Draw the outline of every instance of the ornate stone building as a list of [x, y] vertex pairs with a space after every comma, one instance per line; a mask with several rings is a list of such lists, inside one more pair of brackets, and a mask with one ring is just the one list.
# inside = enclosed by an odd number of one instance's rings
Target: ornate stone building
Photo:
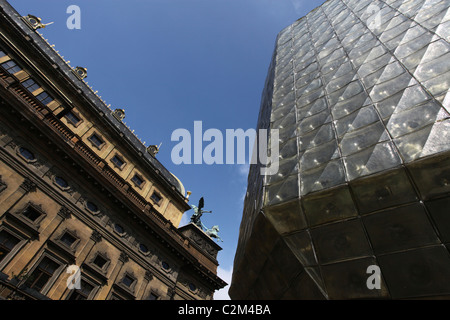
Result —
[[222, 249], [201, 230], [192, 225], [177, 229], [183, 213], [190, 209], [183, 184], [155, 158], [158, 148], [154, 146], [146, 148], [123, 122], [124, 110], [111, 110], [85, 82], [86, 68], [72, 68], [37, 31], [41, 26], [38, 18], [31, 16], [22, 17], [4, 0], [0, 0], [0, 299], [148, 299], [152, 300], [185, 299], [209, 300], [213, 298], [214, 292], [227, 284], [217, 276], [217, 252]]
[[230, 292], [231, 299], [393, 299], [450, 297], [450, 99], [450, 19], [449, 0], [330, 0], [280, 32], [267, 78], [259, 116], [258, 129], [279, 130], [280, 145], [279, 172], [275, 175], [262, 176], [258, 165], [251, 167]]

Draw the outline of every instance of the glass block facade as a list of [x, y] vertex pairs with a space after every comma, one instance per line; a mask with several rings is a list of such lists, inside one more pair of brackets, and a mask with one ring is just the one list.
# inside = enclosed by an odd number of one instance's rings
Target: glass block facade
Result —
[[[258, 129], [278, 129], [280, 148], [278, 175], [261, 176], [259, 164], [251, 167], [230, 294], [233, 299], [307, 299], [412, 298], [450, 296], [450, 121], [450, 1], [446, 0], [330, 0], [280, 32], [264, 89], [258, 123]], [[381, 271], [381, 288], [370, 290], [367, 286], [369, 266], [378, 266]]]

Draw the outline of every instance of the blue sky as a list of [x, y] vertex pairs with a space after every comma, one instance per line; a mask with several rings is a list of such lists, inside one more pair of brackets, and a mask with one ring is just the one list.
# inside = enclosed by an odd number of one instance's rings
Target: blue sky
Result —
[[[125, 122], [147, 146], [153, 144], [162, 144], [158, 159], [183, 182], [186, 189], [192, 192], [191, 203], [197, 204], [199, 197], [205, 197], [205, 210], [213, 210], [213, 214], [204, 214], [202, 221], [208, 227], [219, 224], [223, 250], [219, 254], [219, 274], [225, 281], [230, 282], [247, 184], [248, 165], [176, 165], [172, 163], [171, 152], [177, 143], [171, 140], [172, 131], [180, 128], [187, 129], [193, 133], [194, 121], [203, 121], [203, 131], [212, 128], [219, 129], [225, 135], [225, 129], [248, 129], [255, 128], [259, 110], [262, 91], [278, 32], [324, 2], [323, 0], [101, 0], [8, 0], [21, 15], [32, 14], [42, 18], [42, 23], [55, 22], [39, 32], [73, 65], [86, 67], [88, 71], [87, 81], [112, 108], [123, 108], [126, 112]], [[66, 23], [69, 16], [66, 12], [69, 5], [78, 5], [81, 10], [81, 29], [68, 30]], [[215, 294], [216, 299], [228, 299], [227, 288]], [[192, 210], [184, 214], [183, 224], [189, 221]]]

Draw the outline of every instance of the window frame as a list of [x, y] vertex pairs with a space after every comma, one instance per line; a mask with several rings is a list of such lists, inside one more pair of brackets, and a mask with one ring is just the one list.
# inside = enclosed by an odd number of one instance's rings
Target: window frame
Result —
[[[106, 143], [105, 139], [101, 135], [96, 132], [93, 132], [87, 139], [92, 145], [94, 147], [100, 150], [104, 147]], [[98, 144], [94, 141], [93, 137], [95, 136], [98, 141], [102, 143]]]
[[[4, 62], [0, 64], [0, 65], [8, 74], [13, 75], [23, 70], [13, 59], [11, 59], [9, 60]], [[5, 65], [12, 62], [15, 65], [7, 68], [3, 65]], [[20, 70], [13, 72], [8, 71], [17, 67]]]
[[[38, 100], [44, 105], [46, 106], [50, 104], [52, 102], [56, 100], [45, 90], [43, 91], [34, 97]], [[43, 94], [48, 95], [44, 98], [40, 98]], [[50, 98], [51, 100], [48, 99]]]
[[[28, 202], [24, 208], [19, 212], [19, 215], [28, 222], [37, 227], [41, 223], [43, 219], [45, 219], [47, 215], [42, 209], [40, 205], [37, 205], [31, 202]], [[24, 214], [30, 208], [36, 212], [40, 214], [35, 220], [32, 220]]]
[[[155, 204], [159, 206], [161, 205], [163, 200], [164, 200], [163, 196], [156, 190], [154, 190], [151, 195], [150, 198]], [[155, 196], [159, 198], [159, 201], [157, 201], [152, 197]]]
[[[32, 93], [42, 87], [32, 78], [29, 78], [21, 82], [21, 84], [28, 92]], [[34, 82], [33, 83], [32, 85], [26, 85], [24, 84], [30, 81]], [[36, 86], [35, 89], [31, 90], [29, 89], [33, 87]]]
[[[59, 245], [73, 253], [75, 252], [81, 240], [79, 236], [77, 235], [76, 231], [73, 231], [69, 229], [65, 228], [61, 233], [60, 235], [55, 238], [55, 242], [59, 244]], [[66, 234], [74, 238], [74, 242], [70, 245], [66, 244], [62, 239]]]
[[[152, 289], [148, 295], [146, 300], [156, 301], [161, 299], [160, 298], [161, 296], [156, 293], [155, 293]], [[150, 299], [150, 297], [155, 297], [155, 299]]]
[[[59, 188], [64, 191], [67, 191], [71, 189], [70, 183], [64, 178], [59, 175], [55, 175], [52, 179], [53, 184], [54, 184]], [[60, 185], [57, 181], [57, 179], [61, 179], [65, 181], [67, 185], [67, 187], [64, 187]]]
[[[83, 121], [83, 120], [79, 115], [79, 114], [72, 109], [73, 110], [69, 110], [64, 116], [64, 117], [68, 123], [72, 125], [76, 128], [80, 126]], [[74, 122], [72, 118], [67, 115], [71, 114], [74, 118], [78, 119], [78, 122]]]
[[[137, 188], [142, 189], [146, 183], [146, 181], [143, 177], [143, 176], [136, 172], [135, 172], [132, 178], [130, 179]], [[135, 181], [137, 177], [141, 182], [139, 185], [136, 181]]]
[[[95, 297], [98, 292], [99, 288], [99, 284], [89, 279], [82, 275], [80, 280], [81, 284], [81, 286], [83, 282], [93, 287], [88, 296], [84, 298], [86, 299], [76, 299], [79, 300], [94, 300]], [[68, 289], [69, 293], [66, 295], [65, 300], [75, 300], [70, 298], [74, 295], [78, 294], [82, 296], [85, 296], [79, 292], [82, 290], [75, 289], [71, 290]]]
[[[149, 248], [148, 247], [148, 246], [143, 243], [139, 243], [138, 245], [138, 249], [140, 253], [146, 256], [150, 255], [150, 253], [151, 253]], [[148, 250], [146, 251], [142, 250], [141, 246], [142, 248], [142, 246], [146, 248]]]
[[[125, 229], [121, 224], [115, 223], [114, 223], [112, 227], [113, 227], [113, 231], [121, 237], [123, 237], [127, 234]], [[123, 231], [122, 233], [117, 230], [116, 231], [116, 227], [120, 227]]]
[[[124, 168], [127, 164], [123, 157], [123, 156], [119, 155], [121, 154], [115, 153], [115, 154], [112, 158], [111, 156], [110, 162], [115, 166], [113, 167], [120, 169], [118, 170], [123, 170]], [[121, 165], [117, 164], [116, 161], [113, 160], [115, 159], [122, 163]]]
[[[37, 162], [37, 158], [34, 152], [33, 152], [28, 148], [24, 146], [17, 146], [16, 150], [16, 154], [26, 162], [29, 163], [33, 163]], [[33, 155], [33, 159], [29, 159], [23, 155], [21, 151], [23, 149], [27, 151], [31, 154]]]
[[44, 252], [34, 264], [28, 273], [31, 277], [36, 270], [42, 262], [46, 258], [56, 263], [56, 264], [60, 266], [56, 268], [54, 272], [49, 278], [43, 287], [39, 290], [32, 288], [27, 284], [29, 279], [29, 278], [23, 280], [22, 283], [32, 290], [39, 292], [44, 295], [48, 294], [48, 293], [55, 283], [61, 274], [63, 270], [67, 267], [67, 263], [64, 262], [54, 257], [48, 252]]
[[26, 243], [28, 240], [22, 236], [18, 234], [11, 229], [7, 227], [4, 224], [0, 226], [0, 232], [5, 232], [7, 233], [11, 236], [19, 240], [19, 241], [3, 258], [0, 262], [0, 270], [4, 268], [15, 256], [23, 247]]
[[[108, 269], [111, 262], [111, 261], [107, 256], [107, 255], [100, 252], [97, 252], [97, 253], [90, 262], [99, 270], [103, 272], [106, 272]], [[103, 265], [103, 266], [100, 267], [97, 263], [94, 262], [98, 259], [96, 258], [100, 258], [104, 260], [105, 261]]]
[[[98, 215], [100, 212], [101, 211], [97, 204], [95, 202], [88, 200], [86, 200], [84, 205], [87, 211], [88, 210], [91, 214], [96, 215]], [[89, 204], [95, 205], [94, 206], [98, 209], [95, 211], [90, 208], [89, 209]]]
[[[138, 281], [137, 277], [133, 274], [135, 273], [128, 271], [123, 272], [122, 276], [116, 278], [115, 286], [116, 284], [120, 289], [124, 290], [127, 294], [132, 296], [134, 300], [135, 298], [135, 294]], [[132, 281], [130, 285], [128, 286], [123, 282], [126, 277], [130, 278]]]

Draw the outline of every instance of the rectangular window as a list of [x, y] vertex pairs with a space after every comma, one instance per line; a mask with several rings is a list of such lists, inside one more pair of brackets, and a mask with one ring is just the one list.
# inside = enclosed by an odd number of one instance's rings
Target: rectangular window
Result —
[[22, 82], [22, 84], [26, 90], [27, 89], [29, 92], [33, 92], [39, 88], [41, 87], [32, 79], [25, 80], [27, 81]]
[[116, 166], [121, 169], [125, 164], [124, 160], [119, 156], [117, 155], [115, 155], [111, 160], [112, 163]]
[[89, 139], [97, 148], [101, 148], [101, 147], [104, 143], [104, 142], [97, 134], [93, 134]]
[[139, 175], [135, 174], [133, 178], [131, 180], [137, 185], [135, 186], [141, 187], [143, 185], [144, 181]]
[[54, 100], [48, 93], [44, 91], [35, 97], [45, 105], [47, 105]]
[[0, 233], [0, 262], [5, 258], [20, 241], [20, 240], [3, 230]]
[[155, 192], [151, 195], [151, 199], [156, 203], [159, 204], [162, 199], [162, 197], [156, 192]]
[[4, 51], [0, 50], [0, 58], [6, 56], [6, 53]]
[[45, 257], [39, 264], [29, 277], [26, 283], [29, 287], [38, 291], [41, 291], [48, 282], [55, 272], [60, 266], [59, 264], [47, 257]]
[[81, 284], [80, 287], [82, 288], [73, 291], [70, 295], [68, 299], [69, 300], [87, 300], [94, 289], [94, 286], [90, 285], [90, 284], [83, 280], [81, 280]]
[[71, 111], [69, 111], [65, 116], [67, 120], [71, 122], [74, 125], [76, 125], [82, 120], [77, 116]]
[[99, 255], [97, 255], [93, 262], [93, 263], [101, 269], [103, 269], [105, 265], [107, 262], [107, 260], [101, 256]]
[[22, 70], [13, 60], [10, 60], [0, 65], [9, 73], [12, 74], [14, 74]]

